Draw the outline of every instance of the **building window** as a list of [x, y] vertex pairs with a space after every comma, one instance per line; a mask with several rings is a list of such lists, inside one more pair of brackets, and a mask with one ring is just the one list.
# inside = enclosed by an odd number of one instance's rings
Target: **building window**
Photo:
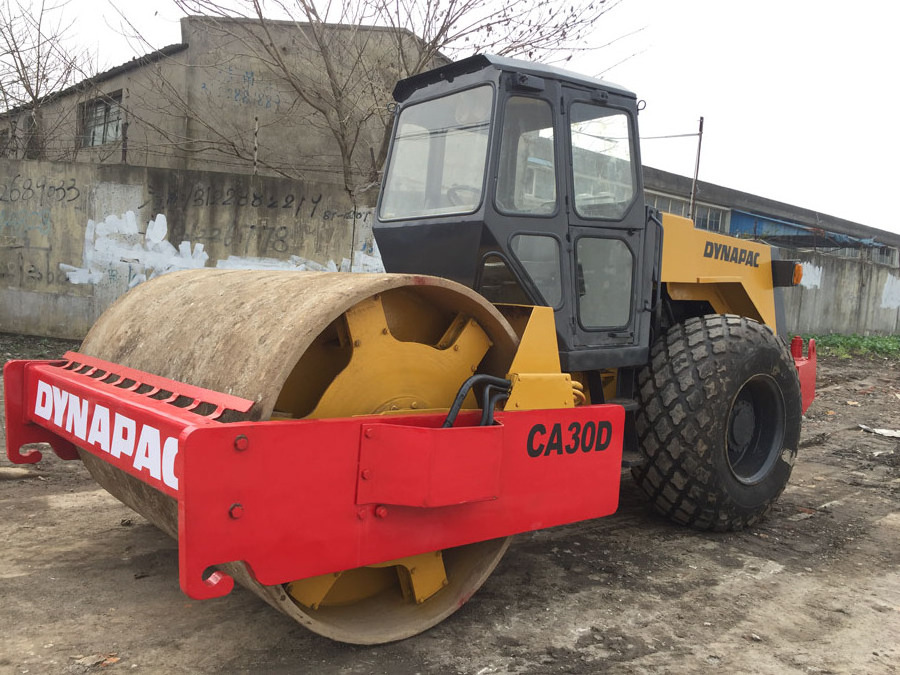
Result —
[[882, 247], [884, 248], [875, 249], [876, 257], [875, 262], [887, 265], [897, 269], [900, 264], [900, 252], [897, 248], [889, 247]]
[[[727, 233], [728, 210], [723, 208], [695, 203], [695, 210], [694, 223], [697, 228], [717, 232]], [[664, 212], [680, 216], [687, 217], [690, 211], [690, 201], [685, 199], [649, 192], [645, 193], [646, 203]]]
[[121, 91], [83, 103], [82, 108], [82, 122], [83, 126], [82, 143], [84, 147], [93, 147], [115, 142], [121, 140], [122, 134]]
[[649, 192], [645, 192], [645, 198], [648, 205], [653, 206], [663, 212], [684, 217], [687, 217], [689, 210], [689, 201], [680, 198], [657, 194]]
[[696, 205], [695, 224], [698, 228], [716, 232], [722, 232], [722, 217], [723, 211], [714, 207], [710, 207], [701, 205]]

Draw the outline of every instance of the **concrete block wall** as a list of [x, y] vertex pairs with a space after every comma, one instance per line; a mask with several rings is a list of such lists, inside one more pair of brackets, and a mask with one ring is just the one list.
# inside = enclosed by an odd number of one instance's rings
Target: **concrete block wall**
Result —
[[800, 259], [805, 269], [801, 286], [784, 290], [787, 329], [792, 333], [885, 334], [900, 334], [900, 272], [890, 267], [856, 259], [834, 257], [815, 252], [803, 252], [782, 257]]
[[[380, 263], [373, 253], [371, 209], [356, 209], [340, 186], [234, 174], [95, 164], [0, 160], [0, 331], [80, 339], [106, 307], [135, 284], [167, 271], [196, 267], [248, 267], [294, 269], [350, 269], [351, 250], [355, 268], [377, 272]], [[900, 272], [882, 265], [808, 252], [786, 257], [800, 257], [805, 268], [802, 286], [785, 290], [787, 329], [791, 333], [900, 334]]]
[[371, 251], [371, 209], [355, 209], [343, 189], [334, 185], [232, 174], [91, 164], [0, 160], [0, 331], [80, 339], [110, 303], [139, 282], [170, 270], [198, 267], [261, 267], [299, 270], [348, 267], [352, 249], [356, 265], [373, 262], [364, 254]]

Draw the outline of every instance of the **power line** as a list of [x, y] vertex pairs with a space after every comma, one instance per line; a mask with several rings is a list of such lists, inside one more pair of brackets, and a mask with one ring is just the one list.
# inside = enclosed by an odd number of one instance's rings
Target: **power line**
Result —
[[641, 141], [648, 140], [669, 139], [680, 138], [697, 137], [701, 134], [695, 132], [694, 133], [676, 134], [669, 135], [651, 136], [640, 136]]

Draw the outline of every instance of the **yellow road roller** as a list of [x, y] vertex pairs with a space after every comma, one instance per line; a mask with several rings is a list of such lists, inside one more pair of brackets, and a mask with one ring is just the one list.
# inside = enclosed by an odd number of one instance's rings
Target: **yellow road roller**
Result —
[[81, 459], [101, 486], [178, 540], [180, 585], [189, 597], [201, 599], [226, 595], [237, 581], [314, 632], [348, 643], [375, 644], [410, 637], [440, 622], [465, 603], [492, 572], [514, 534], [609, 515], [616, 510], [623, 465], [661, 514], [698, 529], [727, 530], [750, 526], [763, 516], [785, 487], [798, 448], [800, 417], [814, 395], [815, 347], [785, 342], [780, 288], [799, 283], [801, 268], [766, 246], [696, 229], [691, 222], [644, 205], [635, 96], [622, 88], [555, 68], [480, 54], [397, 83], [393, 138], [376, 212], [375, 234], [388, 274], [356, 274], [204, 269], [171, 273], [141, 284], [114, 303], [94, 325], [79, 350], [54, 361], [10, 361], [4, 368], [8, 458], [20, 464], [41, 460], [36, 443], [47, 443], [63, 459]]

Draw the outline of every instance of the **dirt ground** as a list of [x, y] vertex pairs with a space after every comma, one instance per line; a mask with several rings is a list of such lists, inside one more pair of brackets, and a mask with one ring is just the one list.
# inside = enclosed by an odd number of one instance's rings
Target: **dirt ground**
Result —
[[[900, 440], [867, 433], [859, 425], [900, 430], [900, 362], [820, 359], [818, 397], [809, 410], [791, 483], [769, 519], [750, 531], [728, 534], [696, 533], [654, 517], [630, 479], [623, 479], [621, 508], [615, 516], [517, 537], [495, 573], [465, 607], [434, 629], [403, 642], [368, 648], [337, 644], [307, 632], [242, 588], [218, 600], [192, 601], [179, 591], [176, 544], [95, 485], [79, 462], [64, 462], [47, 453], [39, 465], [20, 468], [0, 459], [0, 673], [19, 673], [411, 673], [898, 673], [900, 667]], [[55, 357], [72, 343], [0, 335], [0, 362], [15, 357]]]

